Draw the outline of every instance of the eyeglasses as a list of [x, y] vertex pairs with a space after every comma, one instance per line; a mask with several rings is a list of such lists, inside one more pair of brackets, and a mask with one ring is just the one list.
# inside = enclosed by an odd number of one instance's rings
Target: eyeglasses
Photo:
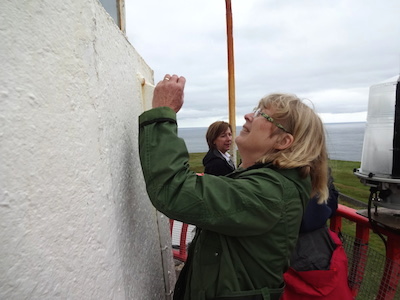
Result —
[[279, 123], [275, 122], [273, 118], [265, 113], [263, 112], [262, 112], [261, 108], [254, 108], [253, 111], [253, 116], [254, 118], [260, 116], [260, 115], [270, 122], [277, 126], [280, 129], [286, 132], [286, 133], [290, 133], [289, 131], [284, 128], [284, 126]]

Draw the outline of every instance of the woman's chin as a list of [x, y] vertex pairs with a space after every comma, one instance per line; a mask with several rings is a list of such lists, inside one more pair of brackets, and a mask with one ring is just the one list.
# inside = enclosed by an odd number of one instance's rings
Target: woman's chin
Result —
[[239, 135], [236, 137], [235, 142], [237, 145], [238, 141], [239, 141], [243, 139], [244, 139], [247, 134], [247, 132], [243, 131], [241, 131]]

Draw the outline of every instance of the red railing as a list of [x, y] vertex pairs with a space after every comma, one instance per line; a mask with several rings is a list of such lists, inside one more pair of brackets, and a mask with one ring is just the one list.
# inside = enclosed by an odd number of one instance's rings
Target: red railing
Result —
[[[174, 259], [181, 260], [179, 261], [185, 262], [187, 258], [187, 247], [186, 242], [187, 236], [188, 224], [183, 223], [182, 226], [180, 233], [179, 249], [172, 249]], [[170, 231], [171, 237], [173, 233], [174, 221], [174, 220], [170, 219]]]
[[[368, 257], [368, 248], [370, 232], [373, 228], [367, 217], [358, 214], [356, 210], [340, 204], [334, 217], [330, 219], [330, 229], [338, 233], [342, 232], [342, 218], [346, 219], [356, 224], [356, 230], [354, 242], [352, 249], [352, 259], [349, 268], [349, 285], [355, 299], [359, 291], [364, 278]], [[384, 270], [380, 283], [377, 295], [374, 299], [379, 300], [389, 300], [396, 299], [397, 292], [397, 288], [400, 278], [400, 239], [399, 235], [392, 231], [383, 227], [378, 229], [381, 234], [386, 236], [386, 254]], [[180, 240], [179, 249], [173, 249], [173, 255], [175, 259], [185, 262], [187, 258], [187, 234], [188, 224], [182, 224], [180, 235]], [[172, 236], [174, 224], [174, 220], [170, 220], [170, 231]]]
[[[353, 258], [351, 265], [349, 267], [349, 284], [354, 297], [356, 297], [360, 289], [361, 284], [364, 278], [367, 261], [367, 255], [370, 233], [373, 228], [367, 217], [358, 214], [356, 210], [340, 204], [337, 212], [330, 222], [330, 229], [336, 232], [340, 232], [342, 227], [342, 217], [356, 224], [356, 230], [352, 256]], [[380, 234], [386, 236], [386, 254], [384, 270], [380, 283], [377, 295], [375, 300], [388, 300], [395, 299], [398, 284], [400, 277], [400, 238], [399, 234], [380, 226], [379, 229]]]

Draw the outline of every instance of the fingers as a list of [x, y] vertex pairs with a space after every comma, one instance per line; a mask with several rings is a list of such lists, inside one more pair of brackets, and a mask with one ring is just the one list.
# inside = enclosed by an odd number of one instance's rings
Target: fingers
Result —
[[163, 81], [165, 82], [167, 81], [176, 82], [181, 84], [185, 84], [186, 80], [185, 77], [181, 76], [179, 76], [175, 74], [171, 76], [170, 74], [166, 74], [164, 77]]
[[186, 79], [182, 76], [166, 74], [163, 79], [156, 86], [153, 95], [153, 108], [157, 107], [164, 106], [172, 108], [175, 112], [179, 111], [183, 104], [184, 98], [184, 90]]
[[178, 78], [178, 83], [185, 85], [186, 80], [185, 77], [181, 76]]

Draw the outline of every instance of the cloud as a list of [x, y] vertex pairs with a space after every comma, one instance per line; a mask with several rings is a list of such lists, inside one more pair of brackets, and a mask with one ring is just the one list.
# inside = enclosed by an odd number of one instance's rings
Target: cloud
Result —
[[[272, 92], [289, 92], [310, 100], [321, 117], [332, 122], [347, 120], [365, 121], [368, 102], [368, 87], [400, 73], [400, 20], [398, 16], [400, 1], [396, 0], [377, 1], [369, 0], [310, 1], [232, 0], [234, 40], [236, 109], [238, 125], [242, 123], [243, 115], [251, 110], [261, 97]], [[154, 71], [156, 83], [162, 79], [165, 73], [175, 73], [186, 77], [185, 106], [178, 115], [179, 125], [185, 127], [200, 126], [205, 127], [215, 120], [228, 119], [228, 85], [225, 1], [206, 0], [199, 2], [180, 0], [159, 1], [149, 0], [140, 2], [126, 1], [127, 38]]]

